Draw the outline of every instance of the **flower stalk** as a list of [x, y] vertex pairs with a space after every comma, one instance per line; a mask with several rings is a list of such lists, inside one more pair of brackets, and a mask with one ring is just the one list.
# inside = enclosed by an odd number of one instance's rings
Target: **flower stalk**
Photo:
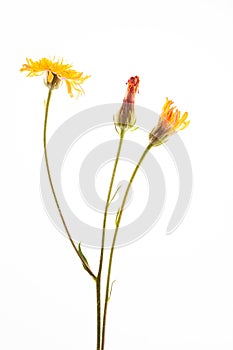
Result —
[[136, 119], [134, 110], [135, 96], [138, 91], [139, 83], [139, 77], [135, 76], [130, 78], [127, 83], [127, 90], [121, 106], [119, 110], [115, 119], [115, 127], [120, 136], [118, 148], [115, 160], [111, 178], [106, 202], [105, 207], [103, 223], [102, 235], [101, 248], [98, 272], [96, 282], [97, 309], [97, 350], [100, 350], [101, 342], [101, 280], [103, 263], [105, 244], [106, 226], [107, 220], [108, 210], [110, 203], [112, 191], [113, 186], [117, 168], [125, 134], [127, 130], [130, 130], [135, 125]]
[[95, 280], [96, 280], [96, 276], [95, 275], [92, 271], [80, 252], [76, 246], [73, 240], [66, 223], [61, 209], [59, 203], [54, 187], [51, 175], [48, 157], [47, 148], [47, 126], [49, 107], [51, 99], [53, 88], [53, 83], [49, 88], [45, 109], [44, 128], [43, 137], [44, 153], [47, 172], [50, 185], [55, 203], [57, 208], [65, 230], [70, 242], [81, 261], [83, 265], [83, 266], [90, 276]]
[[118, 215], [116, 222], [116, 226], [113, 239], [112, 242], [109, 260], [108, 267], [107, 279], [105, 296], [104, 311], [103, 316], [102, 337], [102, 341], [101, 350], [104, 350], [105, 342], [106, 325], [108, 305], [110, 293], [110, 283], [112, 266], [114, 250], [117, 237], [123, 212], [129, 191], [132, 185], [134, 179], [141, 164], [152, 146], [152, 144], [149, 144], [143, 153], [138, 162], [132, 174], [125, 192], [120, 209]]
[[103, 223], [102, 237], [101, 246], [100, 259], [99, 264], [99, 268], [96, 280], [96, 285], [97, 307], [97, 350], [100, 350], [101, 340], [101, 280], [103, 263], [105, 244], [106, 226], [107, 220], [108, 210], [110, 203], [112, 191], [113, 186], [120, 155], [123, 143], [125, 132], [124, 130], [121, 130], [120, 134], [120, 138], [117, 152], [115, 160], [111, 178], [105, 207]]

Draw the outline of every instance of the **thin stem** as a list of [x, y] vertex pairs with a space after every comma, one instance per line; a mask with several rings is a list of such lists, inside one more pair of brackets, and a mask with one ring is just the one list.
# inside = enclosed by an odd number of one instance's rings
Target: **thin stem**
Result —
[[104, 350], [105, 337], [106, 327], [106, 321], [108, 305], [109, 297], [110, 282], [112, 265], [113, 257], [114, 250], [117, 236], [121, 220], [124, 208], [130, 188], [138, 170], [142, 162], [152, 146], [153, 145], [149, 144], [143, 153], [136, 166], [133, 172], [126, 190], [123, 199], [119, 212], [116, 223], [116, 227], [112, 243], [109, 260], [107, 279], [106, 290], [105, 298], [104, 311], [103, 317], [102, 338], [102, 343], [101, 350]]
[[97, 308], [97, 350], [100, 350], [101, 342], [101, 279], [103, 263], [104, 253], [105, 238], [106, 230], [106, 224], [107, 220], [108, 210], [110, 203], [111, 195], [117, 167], [123, 142], [125, 131], [121, 130], [119, 143], [117, 152], [114, 165], [110, 182], [108, 192], [105, 208], [103, 223], [102, 237], [101, 246], [101, 250], [99, 264], [99, 268], [96, 281], [96, 286]]
[[47, 149], [47, 128], [48, 114], [51, 97], [52, 96], [53, 84], [49, 89], [45, 110], [44, 126], [43, 141], [44, 149], [44, 153], [46, 165], [47, 172], [50, 185], [56, 205], [61, 219], [66, 232], [69, 239], [75, 251], [79, 257], [84, 267], [89, 274], [90, 275], [96, 280], [96, 277], [77, 248], [73, 240], [69, 231], [63, 215], [56, 195], [51, 175], [48, 158]]

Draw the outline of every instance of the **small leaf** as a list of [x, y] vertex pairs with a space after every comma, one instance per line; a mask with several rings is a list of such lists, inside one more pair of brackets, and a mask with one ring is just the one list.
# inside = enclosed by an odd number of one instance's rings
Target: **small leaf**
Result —
[[[83, 253], [81, 247], [81, 243], [79, 243], [78, 248], [80, 254], [85, 262], [86, 262], [87, 266], [89, 266], [88, 260], [87, 259]], [[83, 265], [86, 270], [84, 263]]]
[[109, 206], [114, 199], [117, 193], [121, 187], [121, 185], [119, 186], [118, 187], [115, 192], [111, 199], [110, 200], [108, 206]]
[[115, 280], [111, 283], [111, 287], [108, 299], [108, 302], [110, 300], [113, 288], [113, 284], [117, 281]]
[[121, 208], [119, 208], [116, 215], [115, 221], [116, 227], [118, 223], [118, 221], [119, 215], [121, 210], [119, 209]]

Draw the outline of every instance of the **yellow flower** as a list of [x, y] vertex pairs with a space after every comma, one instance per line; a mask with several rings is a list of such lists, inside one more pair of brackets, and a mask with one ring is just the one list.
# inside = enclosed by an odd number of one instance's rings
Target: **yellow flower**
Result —
[[163, 107], [157, 126], [153, 128], [149, 136], [150, 143], [154, 146], [156, 146], [164, 142], [166, 142], [169, 137], [175, 133], [186, 128], [189, 125], [190, 121], [186, 119], [188, 118], [188, 114], [186, 111], [182, 116], [180, 111], [174, 106], [173, 105], [173, 101], [172, 101], [167, 98], [166, 97], [166, 101]]
[[63, 81], [65, 81], [69, 95], [73, 98], [73, 91], [76, 91], [77, 97], [83, 93], [84, 91], [81, 85], [84, 81], [91, 76], [83, 76], [82, 72], [75, 71], [70, 64], [64, 64], [62, 60], [52, 61], [46, 58], [43, 58], [37, 61], [33, 61], [32, 59], [26, 58], [26, 64], [24, 64], [20, 70], [21, 72], [25, 71], [29, 72], [27, 76], [31, 77], [41, 75], [44, 73], [46, 73], [45, 83], [47, 87], [54, 89], [58, 88]]

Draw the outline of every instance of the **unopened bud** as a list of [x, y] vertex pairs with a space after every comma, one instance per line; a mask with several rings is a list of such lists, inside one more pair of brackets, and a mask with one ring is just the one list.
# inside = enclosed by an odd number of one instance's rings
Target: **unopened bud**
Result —
[[134, 108], [135, 96], [138, 91], [139, 85], [139, 81], [140, 81], [138, 76], [136, 76], [130, 78], [127, 83], [127, 89], [125, 97], [124, 97], [122, 105], [115, 118], [114, 123], [115, 121], [115, 126], [125, 131], [131, 128], [135, 125], [136, 121], [135, 113]]

